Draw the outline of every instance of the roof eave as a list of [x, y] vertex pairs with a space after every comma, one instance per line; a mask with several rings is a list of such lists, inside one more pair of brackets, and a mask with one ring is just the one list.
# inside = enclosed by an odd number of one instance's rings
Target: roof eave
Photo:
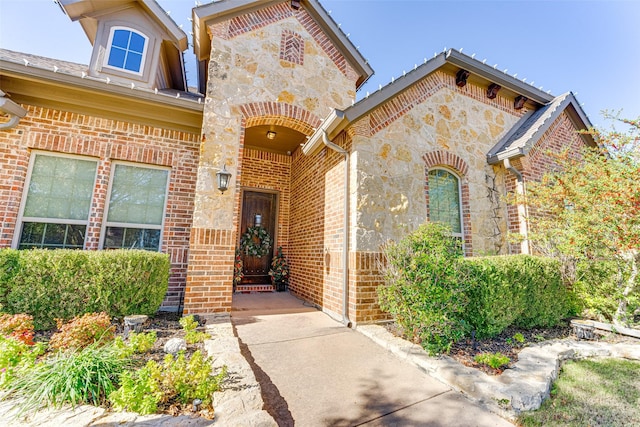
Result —
[[350, 122], [343, 111], [335, 109], [333, 109], [320, 125], [303, 145], [302, 150], [303, 154], [308, 155], [313, 155], [320, 151], [324, 147], [323, 134], [326, 132], [330, 140], [334, 138], [347, 127]]
[[479, 75], [501, 86], [507, 87], [520, 94], [540, 104], [545, 104], [552, 101], [555, 97], [554, 96], [536, 88], [492, 67], [482, 63], [466, 55], [454, 50], [450, 50], [446, 52], [446, 61], [462, 68], [474, 74]]

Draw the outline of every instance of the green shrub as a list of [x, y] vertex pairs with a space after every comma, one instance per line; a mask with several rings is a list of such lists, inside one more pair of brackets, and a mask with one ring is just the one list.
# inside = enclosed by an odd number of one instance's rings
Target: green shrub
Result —
[[568, 315], [570, 310], [569, 294], [561, 279], [559, 263], [553, 259], [526, 255], [466, 258], [462, 266], [470, 283], [468, 291], [469, 305], [464, 314], [465, 320], [478, 337], [496, 336], [511, 324], [527, 328], [553, 326]]
[[503, 366], [508, 364], [510, 362], [510, 358], [506, 356], [501, 353], [497, 352], [498, 353], [483, 353], [479, 354], [474, 357], [474, 361], [477, 363], [486, 365], [494, 369], [498, 369]]
[[8, 313], [27, 313], [33, 316], [36, 329], [46, 329], [52, 327], [56, 318], [67, 320], [87, 312], [105, 312], [114, 317], [122, 317], [132, 314], [154, 314], [162, 303], [168, 287], [169, 263], [167, 255], [154, 252], [135, 250], [91, 251], [65, 250], [35, 250], [0, 250], [0, 302]]
[[18, 272], [19, 266], [19, 255], [18, 251], [6, 248], [0, 249], [0, 310], [6, 310], [4, 308], [7, 304], [7, 297], [11, 289], [11, 285], [13, 282], [13, 277]]
[[75, 349], [81, 349], [95, 343], [98, 347], [114, 341], [114, 329], [111, 324], [109, 316], [105, 313], [87, 313], [77, 317], [66, 323], [59, 322], [58, 327], [59, 331], [53, 334], [49, 342], [49, 346], [53, 349], [63, 350], [72, 348]]
[[212, 360], [203, 356], [200, 351], [195, 351], [188, 361], [182, 352], [175, 358], [171, 355], [167, 355], [161, 365], [154, 361], [149, 361], [146, 366], [133, 373], [127, 372], [122, 374], [120, 378], [121, 387], [110, 394], [109, 398], [116, 410], [129, 410], [144, 414], [156, 413], [160, 404], [168, 406], [174, 404], [189, 405], [197, 398], [202, 400], [201, 409], [212, 409], [212, 394], [218, 390], [221, 383], [226, 376], [226, 366], [216, 376], [212, 375]]
[[628, 278], [628, 272], [615, 261], [595, 260], [591, 261], [582, 261], [576, 264], [576, 280], [572, 287], [577, 307], [576, 313], [592, 319], [611, 322], [615, 316], [618, 306], [618, 302], [624, 299], [628, 300], [627, 311], [627, 317], [632, 320], [634, 313], [640, 313], [640, 273], [636, 278], [635, 287], [630, 294], [624, 297], [621, 288], [618, 284], [620, 281], [625, 282]]
[[452, 237], [449, 230], [443, 225], [435, 223], [428, 223], [420, 227], [397, 243], [389, 243], [385, 248], [385, 264], [382, 268], [384, 280], [384, 284], [378, 288], [380, 307], [392, 315], [407, 337], [420, 343], [429, 353], [447, 352], [452, 344], [463, 336], [465, 329], [462, 316], [467, 304], [466, 283], [460, 276], [459, 264], [462, 258], [462, 251], [458, 240]]
[[2, 397], [15, 399], [19, 414], [49, 406], [58, 408], [65, 404], [77, 405], [85, 403], [96, 405], [102, 404], [107, 396], [116, 389], [116, 382], [120, 375], [129, 364], [128, 360], [121, 357], [119, 352], [114, 346], [100, 346], [93, 344], [79, 351], [73, 350], [55, 353], [33, 366], [21, 371], [5, 390]]
[[198, 323], [194, 318], [195, 317], [191, 315], [180, 318], [179, 322], [185, 331], [185, 341], [189, 344], [193, 344], [197, 343], [202, 342], [210, 337], [208, 333], [196, 331]]
[[418, 342], [430, 353], [447, 352], [455, 341], [473, 332], [479, 337], [495, 336], [511, 324], [527, 328], [554, 325], [567, 316], [571, 308], [569, 294], [561, 279], [559, 262], [550, 259], [525, 255], [473, 258], [463, 258], [457, 239], [453, 239], [445, 226], [430, 223], [420, 227], [397, 243], [389, 243], [384, 249], [385, 265], [381, 266], [384, 284], [378, 287], [379, 302], [381, 309], [389, 312], [408, 338]]

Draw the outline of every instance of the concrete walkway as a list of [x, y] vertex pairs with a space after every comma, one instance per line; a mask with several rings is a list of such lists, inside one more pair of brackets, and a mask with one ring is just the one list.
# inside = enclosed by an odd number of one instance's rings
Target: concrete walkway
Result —
[[231, 318], [240, 342], [241, 350], [252, 366], [261, 386], [266, 408], [280, 426], [431, 426], [512, 426], [509, 422], [468, 400], [464, 396], [426, 374], [415, 366], [396, 357], [363, 335], [338, 323], [325, 314], [305, 305], [289, 294], [277, 293], [273, 294], [235, 294]]

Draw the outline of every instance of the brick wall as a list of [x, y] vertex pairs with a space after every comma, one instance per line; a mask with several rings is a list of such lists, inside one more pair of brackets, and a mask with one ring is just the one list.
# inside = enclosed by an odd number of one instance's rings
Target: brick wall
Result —
[[[563, 153], [566, 149], [571, 157], [579, 157], [585, 144], [577, 129], [565, 111], [552, 124], [526, 156], [512, 161], [512, 166], [521, 172], [526, 186], [526, 182], [534, 180], [540, 180], [546, 172], [559, 169], [559, 165], [554, 154]], [[519, 233], [519, 218], [517, 206], [509, 204], [507, 209], [508, 230], [513, 233]], [[514, 174], [507, 172], [505, 180], [507, 193], [515, 193], [517, 181]], [[520, 244], [510, 244], [510, 253], [520, 253]], [[535, 215], [535, 213], [528, 210], [526, 215]]]
[[101, 230], [113, 161], [124, 161], [170, 167], [170, 182], [164, 222], [162, 252], [169, 254], [171, 262], [171, 274], [168, 292], [162, 309], [177, 309], [185, 285], [193, 206], [193, 190], [195, 186], [199, 140], [199, 135], [45, 108], [25, 106], [29, 111], [17, 127], [9, 131], [0, 132], [0, 223], [0, 247], [11, 247], [16, 230], [20, 204], [26, 180], [31, 150], [37, 150], [86, 156], [98, 159], [97, 177], [87, 230], [85, 249], [98, 250]]

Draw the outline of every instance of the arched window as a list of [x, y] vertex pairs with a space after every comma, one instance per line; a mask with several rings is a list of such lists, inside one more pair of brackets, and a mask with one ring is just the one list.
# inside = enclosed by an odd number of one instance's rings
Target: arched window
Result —
[[111, 30], [107, 50], [108, 54], [105, 63], [106, 66], [138, 74], [141, 74], [143, 69], [148, 37], [134, 30], [123, 27], [113, 27]]
[[463, 233], [460, 180], [457, 176], [445, 169], [431, 169], [428, 174], [428, 180], [429, 220], [435, 222], [439, 222], [450, 226], [453, 235], [464, 240]]

